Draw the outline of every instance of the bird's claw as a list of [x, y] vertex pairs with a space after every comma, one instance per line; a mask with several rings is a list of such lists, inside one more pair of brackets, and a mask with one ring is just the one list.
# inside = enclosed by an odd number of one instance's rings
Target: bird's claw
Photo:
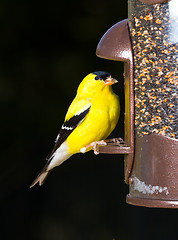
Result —
[[86, 151], [90, 149], [90, 150], [92, 149], [94, 150], [94, 154], [97, 155], [99, 154], [99, 146], [106, 146], [106, 145], [111, 143], [118, 144], [118, 145], [125, 144], [124, 140], [121, 138], [111, 138], [113, 139], [102, 140], [93, 142], [89, 144], [85, 147], [80, 149], [80, 150], [81, 153], [85, 153]]
[[84, 153], [90, 148], [92, 148], [94, 150], [94, 154], [97, 155], [99, 154], [99, 146], [103, 145], [101, 146], [104, 146], [108, 144], [103, 140], [100, 141], [96, 141], [91, 143], [85, 147], [81, 149], [80, 148], [80, 152]]
[[111, 138], [113, 139], [109, 139], [105, 140], [106, 143], [110, 143], [119, 144], [120, 145], [121, 144], [125, 144], [124, 140], [121, 138]]
[[91, 143], [93, 147], [94, 153], [96, 155], [100, 154], [99, 153], [99, 146], [104, 146], [108, 144], [103, 140], [100, 141], [98, 141]]

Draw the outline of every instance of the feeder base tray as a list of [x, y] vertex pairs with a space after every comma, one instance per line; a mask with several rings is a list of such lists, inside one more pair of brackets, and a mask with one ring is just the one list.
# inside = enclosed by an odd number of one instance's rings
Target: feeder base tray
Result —
[[128, 193], [126, 200], [127, 203], [132, 205], [148, 207], [153, 208], [178, 208], [178, 199], [177, 201], [169, 200], [161, 200], [155, 199], [141, 198], [137, 198], [131, 197]]

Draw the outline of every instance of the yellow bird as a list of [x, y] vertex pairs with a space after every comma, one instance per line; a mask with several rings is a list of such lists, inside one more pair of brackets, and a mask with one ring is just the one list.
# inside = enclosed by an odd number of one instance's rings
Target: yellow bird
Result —
[[55, 145], [51, 153], [47, 158], [47, 162], [43, 169], [31, 185], [32, 188], [37, 182], [41, 186], [44, 182], [49, 173], [54, 167], [58, 166], [74, 154], [82, 152], [83, 153], [88, 151], [94, 149], [97, 155], [97, 148], [98, 144], [105, 144], [104, 140], [106, 139], [115, 128], [119, 118], [120, 110], [119, 98], [112, 90], [111, 86], [117, 82], [109, 73], [101, 71], [97, 71], [89, 74], [83, 79], [78, 88], [76, 96], [69, 107], [63, 124], [55, 141]]

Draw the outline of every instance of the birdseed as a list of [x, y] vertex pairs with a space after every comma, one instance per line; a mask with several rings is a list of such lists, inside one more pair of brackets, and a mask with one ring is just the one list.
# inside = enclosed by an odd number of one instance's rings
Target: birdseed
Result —
[[177, 29], [178, 23], [178, 13], [176, 18], [170, 15], [170, 11], [168, 3], [164, 4], [160, 4], [150, 5], [138, 13], [134, 14], [130, 22], [130, 26], [133, 50], [134, 58], [134, 72], [135, 94], [135, 125], [136, 133], [141, 136], [153, 133], [164, 135], [173, 138], [177, 138], [178, 134], [177, 119], [178, 115], [177, 106], [178, 100], [177, 96], [178, 82], [178, 73], [177, 69], [178, 59], [178, 39], [175, 39], [176, 34], [174, 34]]

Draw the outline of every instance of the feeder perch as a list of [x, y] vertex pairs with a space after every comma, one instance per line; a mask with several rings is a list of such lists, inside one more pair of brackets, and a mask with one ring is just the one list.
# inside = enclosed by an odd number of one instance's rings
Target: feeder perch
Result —
[[177, 67], [178, 59], [178, 4], [177, 0], [165, 1], [167, 0], [129, 0], [129, 19], [124, 20], [116, 24], [107, 31], [101, 39], [97, 47], [96, 54], [100, 57], [107, 59], [124, 62], [125, 102], [125, 145], [110, 144], [99, 148], [100, 153], [125, 154], [125, 180], [129, 185], [129, 193], [126, 198], [127, 203], [140, 206], [153, 207], [174, 208], [178, 208], [178, 150], [177, 101], [178, 71]]

